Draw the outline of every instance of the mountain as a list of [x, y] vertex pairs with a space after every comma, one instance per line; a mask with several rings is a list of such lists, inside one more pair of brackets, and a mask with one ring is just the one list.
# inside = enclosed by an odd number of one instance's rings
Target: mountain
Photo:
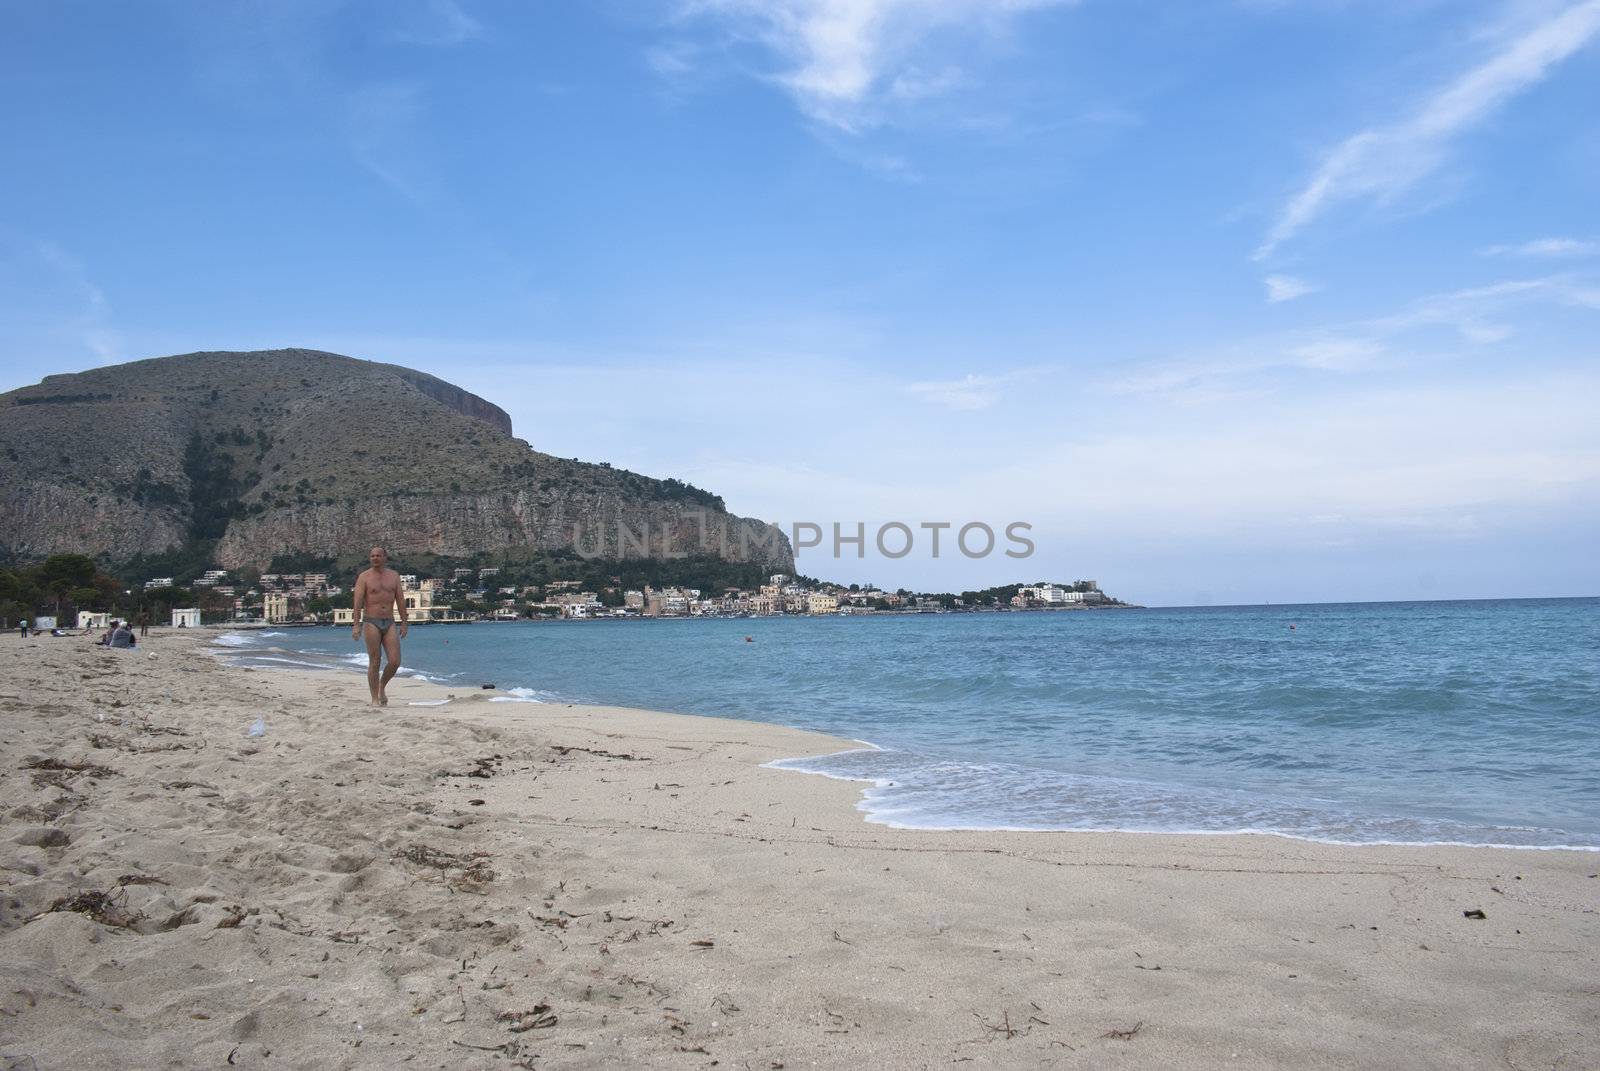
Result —
[[386, 543], [393, 553], [462, 557], [570, 550], [601, 559], [658, 558], [687, 553], [793, 572], [792, 549], [779, 528], [727, 513], [721, 498], [684, 483], [542, 454], [513, 436], [510, 416], [487, 400], [420, 371], [317, 351], [195, 352], [44, 378], [41, 383], [0, 395], [0, 556], [28, 561], [61, 552], [85, 552], [116, 563], [181, 548], [197, 549], [226, 568], [263, 567], [279, 553], [358, 558], [374, 543]]

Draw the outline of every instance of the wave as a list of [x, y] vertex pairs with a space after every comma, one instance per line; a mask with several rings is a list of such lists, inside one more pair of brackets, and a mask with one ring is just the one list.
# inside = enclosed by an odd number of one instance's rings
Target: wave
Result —
[[1459, 819], [1370, 813], [1329, 800], [1289, 800], [1229, 791], [1063, 772], [1003, 762], [972, 762], [870, 746], [820, 756], [775, 760], [765, 766], [865, 783], [858, 807], [869, 822], [899, 829], [976, 831], [1274, 835], [1332, 844], [1445, 845], [1600, 851], [1600, 836], [1534, 825], [1515, 825]]
[[505, 689], [502, 693], [490, 697], [489, 702], [517, 702], [543, 704], [556, 701], [557, 697], [553, 693], [537, 689], [521, 687]]
[[254, 638], [238, 633], [224, 633], [212, 638], [211, 643], [218, 646], [234, 647], [258, 646], [257, 642]]

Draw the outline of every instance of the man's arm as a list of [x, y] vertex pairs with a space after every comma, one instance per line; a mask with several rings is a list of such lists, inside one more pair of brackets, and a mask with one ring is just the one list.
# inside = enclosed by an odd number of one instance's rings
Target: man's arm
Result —
[[402, 637], [408, 632], [408, 625], [407, 608], [403, 586], [396, 574], [393, 592], [395, 605], [397, 609], [397, 615], [401, 628]]
[[364, 570], [359, 576], [354, 588], [353, 602], [352, 635], [358, 635], [363, 617], [363, 609], [365, 598], [366, 574]]

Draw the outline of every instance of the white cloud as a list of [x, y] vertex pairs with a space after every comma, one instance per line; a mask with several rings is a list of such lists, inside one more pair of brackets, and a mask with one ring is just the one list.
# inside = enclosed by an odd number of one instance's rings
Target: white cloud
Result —
[[1481, 252], [1486, 256], [1505, 256], [1535, 258], [1581, 258], [1600, 254], [1600, 241], [1565, 238], [1545, 238], [1518, 244], [1489, 246]]
[[736, 38], [755, 42], [778, 57], [780, 68], [767, 77], [785, 89], [808, 117], [852, 133], [874, 123], [874, 104], [891, 97], [905, 102], [943, 94], [966, 81], [966, 76], [956, 65], [938, 64], [930, 70], [918, 63], [919, 54], [934, 33], [950, 30], [996, 35], [1021, 13], [1074, 0], [685, 0], [681, 10], [690, 17], [714, 16], [723, 19]]
[[1416, 333], [1442, 328], [1473, 345], [1490, 345], [1510, 339], [1535, 305], [1545, 317], [1551, 307], [1600, 312], [1600, 288], [1568, 276], [1513, 280], [1421, 297], [1389, 315], [1299, 332], [1275, 335], [1173, 360], [1148, 364], [1099, 384], [1107, 394], [1159, 396], [1169, 401], [1210, 404], [1264, 392], [1262, 375], [1279, 369], [1346, 374], [1376, 368], [1387, 358], [1396, 363], [1391, 350]]
[[1330, 371], [1354, 371], [1369, 367], [1384, 354], [1383, 344], [1371, 339], [1327, 337], [1315, 341], [1291, 347], [1286, 351], [1288, 356], [1301, 367]]
[[1001, 399], [1002, 378], [969, 374], [960, 379], [945, 381], [928, 381], [909, 384], [908, 392], [924, 401], [958, 411], [976, 411], [989, 408]]
[[1296, 277], [1284, 275], [1270, 275], [1263, 280], [1266, 290], [1268, 303], [1280, 303], [1300, 298], [1321, 288], [1317, 285]]
[[1513, 97], [1543, 80], [1554, 67], [1587, 45], [1600, 29], [1600, 0], [1582, 0], [1504, 44], [1496, 54], [1421, 103], [1409, 118], [1391, 125], [1366, 129], [1348, 138], [1329, 154], [1307, 184], [1288, 202], [1257, 252], [1257, 259], [1264, 258], [1335, 203], [1364, 196], [1384, 200], [1403, 192], [1439, 167], [1452, 139], [1484, 120]]
[[1506, 320], [1519, 307], [1538, 302], [1580, 309], [1600, 309], [1600, 290], [1562, 276], [1514, 280], [1424, 297], [1397, 314], [1368, 321], [1365, 326], [1375, 333], [1385, 336], [1431, 326], [1443, 326], [1454, 330], [1465, 340], [1478, 344], [1501, 342], [1516, 332]]
[[35, 250], [40, 260], [53, 272], [67, 299], [68, 308], [61, 310], [55, 328], [86, 350], [99, 364], [111, 364], [124, 359], [126, 351], [121, 335], [111, 326], [112, 308], [103, 290], [90, 279], [83, 264], [55, 243], [46, 241], [37, 243]]
[[433, 46], [454, 46], [482, 36], [483, 26], [465, 12], [456, 0], [428, 0], [418, 7], [399, 13], [400, 22], [393, 34], [395, 39], [403, 43]]
[[405, 83], [375, 83], [364, 86], [350, 94], [346, 101], [346, 116], [351, 150], [356, 161], [410, 201], [419, 205], [428, 203], [433, 195], [433, 184], [430, 171], [416, 145], [416, 129], [423, 112], [422, 91], [418, 85]]

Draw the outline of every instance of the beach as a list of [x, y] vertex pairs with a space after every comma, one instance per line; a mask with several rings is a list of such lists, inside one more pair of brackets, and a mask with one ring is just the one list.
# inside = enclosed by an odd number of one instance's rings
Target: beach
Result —
[[360, 674], [228, 667], [209, 649], [210, 630], [157, 630], [134, 651], [97, 649], [86, 638], [0, 637], [0, 706], [6, 721], [0, 866], [0, 1067], [802, 1067], [1575, 1068], [1600, 1067], [1600, 853], [1464, 847], [1344, 846], [1278, 837], [905, 830], [867, 823], [856, 807], [863, 785], [761, 765], [859, 745], [771, 724], [578, 705], [491, 702], [497, 691], [397, 679], [388, 708], [369, 708]]

